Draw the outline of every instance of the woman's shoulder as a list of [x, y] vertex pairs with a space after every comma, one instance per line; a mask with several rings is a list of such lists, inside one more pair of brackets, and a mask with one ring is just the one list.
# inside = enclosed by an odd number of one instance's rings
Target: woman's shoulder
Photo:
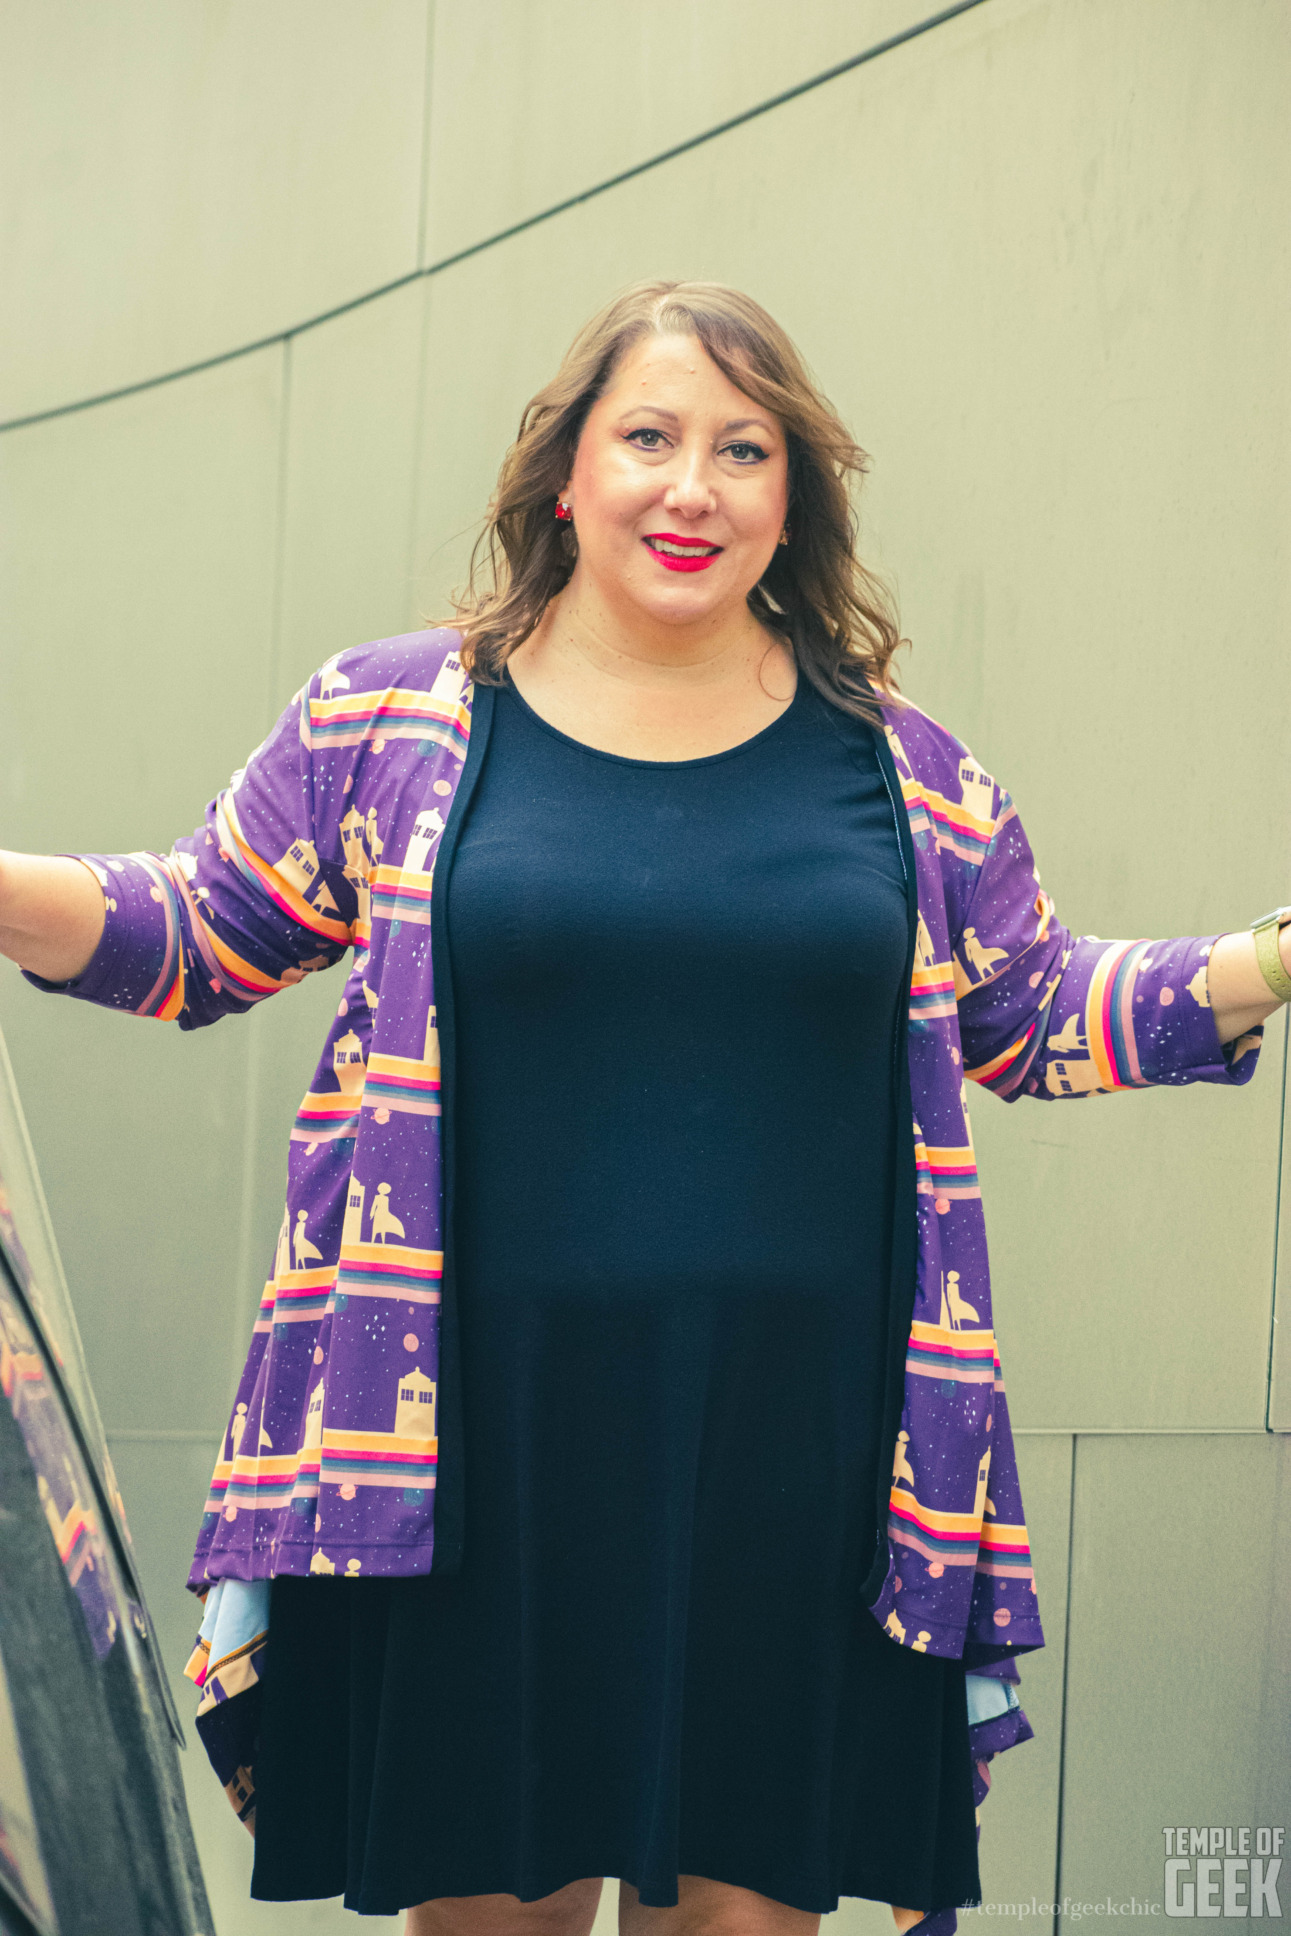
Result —
[[988, 839], [1012, 810], [1007, 792], [981, 764], [963, 739], [901, 694], [886, 695], [882, 708], [885, 732], [896, 765], [909, 794], [912, 788], [938, 821], [947, 812], [979, 841]]
[[966, 759], [976, 767], [978, 763], [965, 741], [903, 694], [893, 692], [884, 696], [881, 707], [886, 735], [897, 759], [917, 778], [924, 767], [956, 769]]
[[347, 649], [328, 659], [309, 682], [310, 695], [324, 701], [343, 699], [352, 703], [360, 695], [396, 690], [431, 695], [439, 699], [452, 684], [451, 699], [459, 698], [463, 681], [460, 658], [461, 632], [451, 627], [434, 627], [372, 640]]

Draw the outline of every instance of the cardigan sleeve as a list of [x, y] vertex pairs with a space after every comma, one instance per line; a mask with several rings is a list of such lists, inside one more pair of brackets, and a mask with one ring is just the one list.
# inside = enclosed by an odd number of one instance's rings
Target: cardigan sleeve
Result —
[[28, 973], [33, 986], [137, 1015], [177, 1021], [182, 1030], [204, 1026], [227, 1014], [244, 1012], [266, 996], [336, 962], [352, 942], [356, 907], [354, 876], [336, 839], [322, 839], [314, 794], [306, 687], [287, 707], [262, 745], [206, 809], [204, 821], [191, 836], [177, 840], [169, 854], [79, 855], [103, 887], [106, 909], [104, 933], [86, 970], [75, 980], [54, 984]]
[[1207, 991], [1207, 960], [1216, 937], [1111, 941], [1073, 934], [1060, 923], [1039, 878], [1028, 839], [1008, 794], [1003, 794], [982, 865], [957, 933], [952, 935], [953, 967], [966, 1075], [1010, 1101], [1024, 1095], [1050, 1100], [1160, 1084], [1246, 1083], [1256, 1066], [1263, 1031], [1257, 1028], [1227, 1045], [1220, 1045]]

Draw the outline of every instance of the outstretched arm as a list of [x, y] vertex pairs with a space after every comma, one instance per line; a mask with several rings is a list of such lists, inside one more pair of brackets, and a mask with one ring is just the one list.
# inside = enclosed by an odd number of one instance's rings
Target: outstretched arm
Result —
[[[968, 900], [950, 937], [966, 1075], [1008, 1100], [1072, 1098], [1130, 1087], [1211, 1082], [1240, 1085], [1254, 1072], [1261, 1038], [1260, 1023], [1280, 1005], [1258, 966], [1255, 937], [1251, 932], [1145, 941], [1110, 941], [1073, 934], [1061, 924], [1040, 882], [1027, 838], [1008, 795], [1000, 794], [989, 841]], [[1282, 930], [1280, 959], [1287, 964], [1291, 933]]]
[[23, 968], [51, 982], [66, 982], [82, 974], [97, 949], [105, 924], [105, 894], [94, 874], [83, 863], [68, 857], [30, 855], [0, 850], [0, 952]]
[[207, 808], [203, 824], [166, 854], [146, 852], [72, 857], [0, 856], [0, 945], [40, 988], [139, 1016], [176, 1021], [181, 1029], [193, 1029], [237, 1013], [336, 960], [352, 943], [357, 894], [333, 815], [323, 828], [316, 826], [311, 747], [301, 694], [294, 698], [264, 742]]

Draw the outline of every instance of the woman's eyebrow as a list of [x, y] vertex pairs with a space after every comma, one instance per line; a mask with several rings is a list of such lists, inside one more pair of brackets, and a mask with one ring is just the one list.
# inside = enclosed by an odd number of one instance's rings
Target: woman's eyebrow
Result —
[[[773, 428], [769, 420], [758, 416], [730, 420], [723, 425], [719, 434], [725, 436], [742, 429], [760, 428], [769, 434], [773, 434]], [[645, 412], [674, 424], [679, 424], [681, 420], [677, 413], [663, 407], [640, 401], [623, 413], [620, 422], [640, 412]]]
[[643, 411], [660, 418], [665, 419], [674, 424], [678, 424], [680, 419], [677, 413], [662, 407], [646, 402], [637, 402], [623, 412], [620, 421], [624, 421], [629, 417]]

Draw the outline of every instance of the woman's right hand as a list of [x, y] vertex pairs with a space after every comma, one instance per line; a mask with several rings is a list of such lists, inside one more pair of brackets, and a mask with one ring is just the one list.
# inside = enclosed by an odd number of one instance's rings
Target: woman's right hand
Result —
[[77, 978], [85, 970], [102, 936], [106, 915], [104, 891], [88, 865], [69, 857], [30, 855], [0, 850], [0, 952], [43, 979], [59, 984]]

